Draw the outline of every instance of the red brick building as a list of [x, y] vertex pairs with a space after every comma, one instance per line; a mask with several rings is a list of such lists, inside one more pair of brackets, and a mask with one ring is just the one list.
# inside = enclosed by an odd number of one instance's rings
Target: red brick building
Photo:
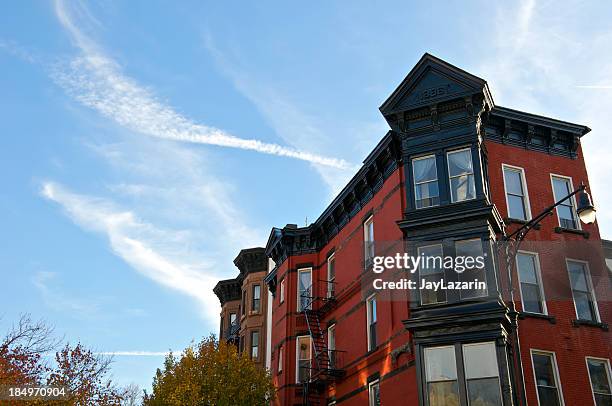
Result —
[[[606, 268], [597, 224], [581, 224], [576, 212], [576, 197], [566, 200], [528, 234], [520, 247], [513, 245], [509, 252], [499, 241], [588, 180], [579, 139], [590, 131], [587, 127], [497, 106], [485, 81], [426, 53], [379, 109], [391, 128], [347, 185], [314, 223], [302, 228], [292, 225], [272, 229], [265, 252], [276, 264], [265, 280], [272, 293], [269, 348], [271, 373], [278, 391], [276, 405], [320, 404], [373, 405], [608, 405], [612, 404], [610, 362], [610, 271]], [[431, 274], [417, 273], [421, 278], [434, 277], [451, 282], [474, 276], [486, 282], [486, 288], [434, 293], [417, 290], [378, 291], [373, 285], [372, 258], [392, 254], [401, 248], [415, 255], [431, 252], [456, 257], [478, 252], [486, 266], [477, 273], [440, 269]], [[513, 255], [512, 272], [507, 272], [505, 251]]]

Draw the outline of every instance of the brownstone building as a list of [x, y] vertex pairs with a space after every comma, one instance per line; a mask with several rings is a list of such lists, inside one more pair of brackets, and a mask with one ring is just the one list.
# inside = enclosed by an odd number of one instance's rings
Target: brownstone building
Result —
[[263, 281], [267, 273], [268, 263], [264, 248], [242, 249], [234, 261], [235, 266], [240, 270], [239, 274], [236, 278], [219, 281], [213, 290], [221, 302], [220, 339], [236, 344], [241, 352], [246, 351], [256, 363], [264, 365], [266, 358], [266, 316], [268, 308], [268, 292]]

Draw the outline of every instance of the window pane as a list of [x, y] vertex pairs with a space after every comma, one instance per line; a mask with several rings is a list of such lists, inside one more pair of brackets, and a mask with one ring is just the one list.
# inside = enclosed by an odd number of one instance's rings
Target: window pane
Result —
[[436, 164], [434, 156], [426, 158], [413, 160], [413, 165], [414, 177], [415, 183], [419, 183], [433, 180], [437, 179]]
[[553, 187], [555, 200], [557, 201], [568, 195], [570, 192], [569, 184], [569, 180], [566, 179], [553, 177]]
[[439, 204], [439, 195], [438, 182], [434, 181], [415, 185], [415, 195], [416, 207], [419, 208], [435, 206]]
[[370, 323], [375, 323], [377, 320], [376, 304], [376, 300], [377, 299], [373, 298], [369, 300], [368, 305], [369, 305]]
[[299, 360], [310, 359], [310, 353], [311, 349], [310, 342], [310, 338], [306, 336], [307, 337], [298, 337], [298, 356]]
[[428, 384], [428, 390], [429, 406], [459, 406], [459, 394], [457, 381], [451, 381], [449, 382], [437, 382]]
[[523, 192], [521, 171], [509, 169], [504, 169], [505, 184], [506, 188], [506, 192], [514, 195], [523, 196], [524, 194]]
[[586, 278], [584, 265], [580, 263], [572, 262], [568, 262], [568, 265], [571, 285], [573, 290], [585, 291], [589, 291]]
[[465, 375], [467, 379], [478, 378], [498, 377], [498, 369], [496, 351], [494, 343], [490, 342], [484, 343], [463, 345], [464, 361]]
[[539, 406], [560, 406], [560, 403], [557, 389], [555, 388], [545, 387], [539, 386], [538, 389], [539, 402]]
[[502, 406], [499, 378], [495, 377], [496, 378], [476, 379], [468, 380], [467, 387], [468, 390], [469, 404], [475, 406]]
[[[438, 289], [437, 291], [433, 289], [420, 289], [421, 301], [422, 304], [429, 304], [442, 303], [446, 302], [446, 291], [443, 289]], [[438, 282], [445, 279], [443, 274], [437, 273], [439, 274], [433, 274], [421, 276], [421, 279], [425, 280], [429, 282]], [[419, 285], [421, 283], [419, 280]]]
[[536, 377], [536, 382], [538, 386], [556, 387], [556, 382], [552, 362], [552, 358], [550, 355], [540, 354], [533, 354], [533, 361]]
[[260, 299], [261, 286], [259, 285], [255, 285], [254, 288], [254, 298], [256, 299]]
[[516, 258], [520, 281], [534, 284], [538, 283], [536, 272], [535, 256], [527, 254], [523, 254], [519, 253]]
[[469, 173], [473, 173], [472, 165], [471, 152], [470, 150], [461, 150], [463, 151], [452, 152], [448, 154], [449, 173], [451, 177], [457, 176], [463, 174]]
[[538, 313], [543, 313], [540, 295], [540, 290], [538, 286], [533, 284], [521, 283], [521, 289], [523, 304], [523, 310], [527, 312]]
[[370, 402], [370, 406], [380, 406], [380, 387], [379, 383], [378, 383], [370, 385], [370, 389], [369, 398]]
[[454, 347], [435, 347], [433, 348], [426, 348], [424, 353], [425, 357], [426, 376], [427, 382], [456, 380], [457, 378], [455, 355], [455, 351]]
[[596, 405], [599, 406], [612, 406], [612, 395], [596, 394], [595, 395]]
[[576, 226], [573, 207], [563, 205], [559, 205], [557, 208], [557, 213], [561, 223], [561, 227], [573, 229], [577, 228]]
[[475, 198], [475, 190], [474, 179], [473, 175], [462, 175], [458, 177], [451, 178], [451, 187], [452, 201], [457, 202], [461, 201], [468, 200]]
[[422, 261], [426, 261], [418, 268], [421, 275], [435, 274], [443, 272], [442, 264], [442, 260], [443, 254], [442, 245], [438, 244], [434, 245], [428, 246], [423, 246], [418, 248], [418, 255], [423, 258]]
[[508, 213], [509, 217], [515, 219], [526, 220], [526, 214], [524, 204], [524, 198], [519, 196], [511, 195], [507, 195], [508, 207]]
[[573, 292], [577, 315], [578, 319], [583, 320], [588, 320], [595, 321], [595, 315], [593, 307], [593, 304], [590, 299], [590, 295], [587, 293], [574, 291]]
[[594, 392], [606, 394], [610, 394], [611, 392], [610, 384], [608, 374], [608, 370], [607, 365], [605, 361], [592, 359], [587, 360], [591, 383]]

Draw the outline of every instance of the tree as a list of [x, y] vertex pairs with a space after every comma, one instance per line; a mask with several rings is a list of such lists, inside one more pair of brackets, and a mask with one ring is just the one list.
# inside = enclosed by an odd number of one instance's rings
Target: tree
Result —
[[111, 358], [96, 354], [79, 343], [73, 347], [67, 344], [59, 351], [55, 353], [55, 362], [50, 366], [45, 356], [59, 345], [60, 340], [53, 338], [53, 329], [43, 322], [33, 322], [29, 315], [23, 315], [16, 325], [12, 326], [0, 343], [0, 385], [39, 386], [43, 385], [67, 387], [69, 393], [67, 398], [60, 401], [36, 400], [29, 402], [20, 401], [19, 405], [59, 404], [69, 406], [92, 405], [119, 405], [128, 393], [128, 389], [117, 388], [107, 377], [110, 371]]
[[178, 359], [171, 353], [165, 357], [163, 370], [158, 369], [156, 375], [153, 379], [153, 390], [151, 395], [144, 394], [144, 406], [189, 405], [239, 406], [267, 405], [275, 392], [269, 372], [258, 366], [245, 354], [239, 355], [235, 346], [216, 341], [214, 336], [209, 336], [196, 345], [189, 346]]

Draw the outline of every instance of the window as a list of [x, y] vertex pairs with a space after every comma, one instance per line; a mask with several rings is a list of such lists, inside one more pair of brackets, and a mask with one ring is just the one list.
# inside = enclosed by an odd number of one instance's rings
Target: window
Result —
[[598, 322], [599, 318], [597, 307], [593, 293], [592, 283], [586, 263], [571, 260], [567, 260], [567, 264], [572, 292], [577, 318], [579, 320], [584, 320]]
[[328, 351], [329, 365], [331, 369], [334, 369], [336, 365], [336, 353], [335, 351], [336, 347], [335, 328], [335, 324], [333, 324], [328, 327], [327, 331], [328, 341]]
[[239, 350], [240, 354], [242, 354], [244, 350], [244, 348], [245, 336], [243, 335], [244, 336], [240, 336], [239, 341]]
[[610, 365], [608, 360], [593, 358], [587, 358], [587, 364], [589, 377], [593, 394], [594, 400], [596, 406], [606, 406], [612, 404], [612, 383], [610, 369]]
[[278, 352], [278, 366], [277, 370], [279, 374], [282, 372], [283, 368], [283, 346], [280, 346]]
[[333, 254], [328, 257], [327, 263], [327, 298], [333, 298], [335, 295], [335, 255]]
[[[425, 262], [425, 266], [421, 266], [419, 269], [420, 278], [430, 282], [444, 280], [444, 270], [441, 263], [443, 255], [442, 244], [437, 244], [435, 245], [423, 246], [418, 248], [418, 256], [422, 258]], [[435, 290], [431, 289], [421, 289], [420, 292], [421, 300], [421, 304], [425, 305], [430, 304], [442, 303], [446, 302], [446, 291], [442, 289]], [[419, 281], [417, 285], [421, 286], [421, 281]]]
[[280, 283], [280, 292], [279, 297], [280, 303], [283, 303], [285, 299], [285, 278], [283, 278]]
[[243, 290], [242, 292], [241, 303], [241, 314], [243, 317], [246, 313], [246, 291]]
[[537, 351], [532, 351], [532, 360], [538, 401], [539, 405], [548, 406], [562, 406], [563, 402], [560, 388], [558, 372], [554, 353], [549, 352]]
[[221, 317], [220, 320], [220, 333], [219, 337], [222, 338], [223, 338], [224, 334], [223, 335], [224, 325], [224, 317]]
[[253, 292], [251, 310], [254, 311], [258, 312], [260, 311], [261, 299], [261, 286], [259, 285], [254, 285], [253, 288]]
[[[459, 264], [459, 257], [470, 258], [476, 259], [478, 257], [484, 258], [483, 248], [481, 239], [476, 239], [464, 240], [455, 242], [455, 260], [456, 265]], [[459, 281], [472, 282], [478, 280], [478, 282], [487, 282], [486, 275], [486, 268], [478, 268], [474, 261], [473, 263], [472, 269], [465, 269], [463, 272], [459, 273]], [[477, 284], [474, 289], [464, 289], [460, 290], [460, 295], [462, 299], [466, 299], [487, 296], [488, 289], [487, 289], [485, 284], [485, 289], [479, 289]]]
[[451, 202], [459, 202], [474, 199], [475, 197], [475, 185], [471, 152], [470, 148], [457, 151], [449, 152], [447, 155], [449, 175], [449, 180], [451, 192]]
[[300, 311], [306, 310], [310, 310], [312, 306], [312, 268], [307, 268], [305, 269], [298, 269], [298, 296], [297, 300], [298, 306], [297, 310]]
[[381, 405], [380, 396], [380, 383], [378, 379], [374, 381], [373, 381], [368, 384], [369, 402], [369, 406], [379, 406]]
[[[578, 229], [579, 225], [576, 216], [574, 197], [572, 197], [559, 205], [556, 209], [559, 221], [559, 225], [564, 228], [571, 229]], [[573, 191], [572, 183], [570, 178], [556, 176], [552, 176], [552, 183], [554, 198], [555, 202], [565, 197]]]
[[508, 217], [521, 220], [527, 220], [531, 217], [528, 198], [524, 172], [522, 168], [511, 167], [503, 164], [504, 183], [506, 194], [506, 200], [508, 212]]
[[481, 405], [485, 406], [502, 405], [499, 376], [497, 361], [495, 344], [491, 341], [486, 343], [468, 344], [463, 345], [463, 352], [465, 376], [468, 399], [468, 404], [473, 405]]
[[522, 252], [518, 252], [516, 259], [516, 264], [518, 272], [523, 311], [528, 312], [546, 314], [546, 303], [544, 299], [541, 277], [539, 261], [537, 254]]
[[445, 346], [441, 347], [425, 348], [424, 355], [427, 397], [429, 401], [429, 406], [459, 405], [459, 391], [457, 377], [455, 350], [454, 346]]
[[[437, 406], [460, 405], [460, 385], [467, 389], [468, 405], [491, 406], [502, 406], [499, 372], [497, 360], [496, 347], [494, 342], [477, 343], [463, 344], [425, 348], [424, 353], [425, 376], [427, 397], [429, 406]], [[458, 375], [458, 370], [464, 373]]]
[[308, 381], [310, 377], [311, 357], [311, 343], [310, 336], [298, 336], [296, 340], [297, 346], [296, 352], [297, 354], [297, 361], [296, 382], [299, 383]]
[[430, 155], [424, 157], [413, 159], [412, 163], [413, 169], [415, 196], [415, 205], [417, 209], [435, 206], [439, 205], [440, 200], [439, 195], [436, 161], [435, 155]]
[[257, 331], [252, 331], [251, 334], [251, 358], [255, 360], [257, 360], [259, 355], [258, 351], [259, 345], [259, 332]]
[[363, 223], [364, 239], [364, 248], [365, 252], [364, 256], [366, 267], [371, 263], [372, 259], [375, 255], [374, 238], [374, 231], [373, 216], [371, 216]]
[[233, 325], [236, 321], [236, 317], [237, 319], [236, 313], [230, 313], [230, 325]]
[[368, 352], [376, 348], [377, 344], [376, 326], [377, 324], [376, 299], [374, 295], [371, 295], [366, 301], [367, 323], [367, 344]]

